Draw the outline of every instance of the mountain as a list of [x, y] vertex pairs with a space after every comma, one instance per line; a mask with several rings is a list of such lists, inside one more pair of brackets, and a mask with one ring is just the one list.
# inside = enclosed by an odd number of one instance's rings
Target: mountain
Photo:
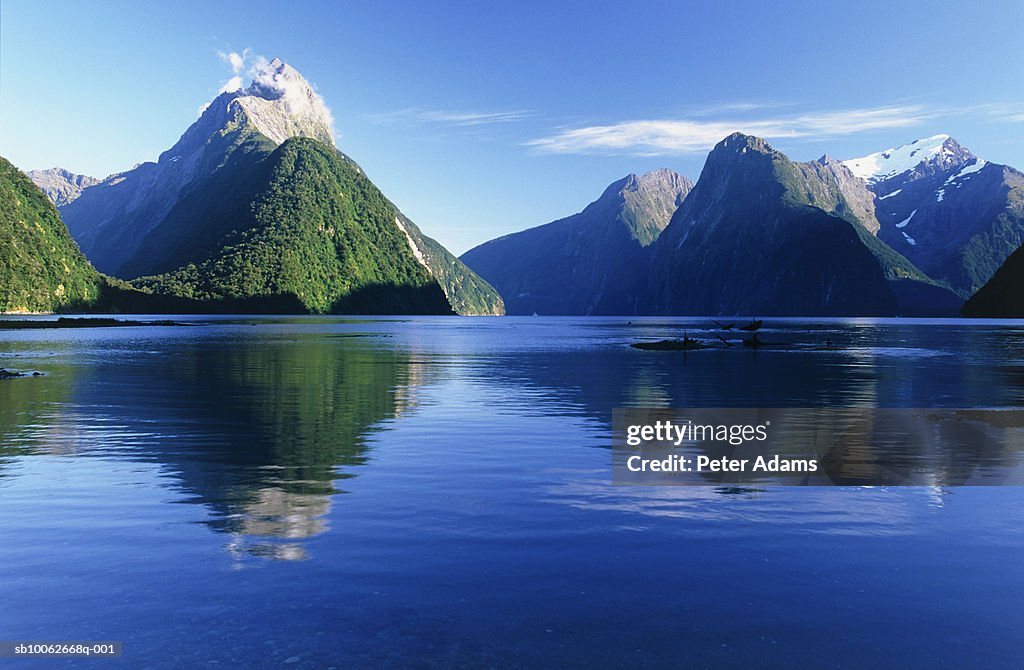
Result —
[[950, 136], [942, 134], [918, 140], [910, 144], [843, 162], [851, 171], [866, 182], [870, 190], [876, 195], [875, 214], [881, 226], [878, 236], [932, 278], [947, 285], [963, 297], [968, 297], [989, 280], [1007, 257], [1024, 242], [1024, 209], [1021, 205], [1024, 188], [1024, 174], [1008, 166], [991, 163], [977, 157]]
[[61, 210], [71, 232], [98, 269], [130, 280], [147, 291], [212, 301], [230, 310], [395, 312], [485, 314], [503, 314], [503, 304], [495, 291], [433, 240], [423, 235], [370, 181], [359, 166], [333, 146], [330, 113], [318, 94], [295, 69], [276, 59], [257, 68], [250, 86], [221, 94], [205, 108], [199, 118], [156, 163], [145, 163], [89, 188]]
[[[139, 246], [147, 266], [167, 272], [138, 279], [135, 284], [149, 290], [208, 301], [225, 301], [241, 304], [244, 311], [339, 313], [448, 313], [452, 311], [443, 290], [421, 259], [417, 258], [409, 239], [400, 226], [397, 211], [356, 167], [332, 147], [310, 138], [291, 138], [268, 153], [257, 153], [186, 194]], [[234, 196], [217, 199], [217, 193], [230, 193]]]
[[5, 159], [0, 158], [0, 312], [50, 312], [94, 303], [99, 298], [101, 277], [86, 259], [68, 232], [52, 202], [28, 177]]
[[495, 239], [478, 246], [462, 255], [461, 260], [497, 289], [504, 299], [509, 314], [555, 314], [559, 315], [634, 314], [638, 292], [642, 288], [649, 259], [649, 246], [661, 233], [673, 213], [692, 188], [692, 181], [670, 170], [662, 169], [639, 176], [632, 174], [611, 184], [598, 199], [577, 214], [537, 227]]
[[826, 157], [810, 163], [795, 163], [759, 138], [736, 133], [717, 144], [708, 157], [697, 184], [654, 244], [648, 310], [654, 313], [702, 315], [890, 315], [929, 312], [954, 313], [961, 301], [932, 283], [918, 268], [875, 236], [881, 227], [871, 212], [872, 195], [848, 167]]
[[143, 163], [126, 172], [109, 176], [98, 184], [85, 190], [76, 200], [61, 208], [61, 213], [72, 234], [97, 268], [106, 273], [121, 276], [123, 266], [133, 258], [146, 235], [163, 220], [185, 192], [243, 155], [258, 150], [269, 150], [291, 136], [311, 137], [333, 146], [329, 115], [322, 101], [309, 84], [292, 68], [277, 60], [261, 71], [248, 88], [223, 93], [213, 100], [173, 147], [161, 154], [156, 162]]
[[100, 183], [99, 179], [89, 176], [72, 173], [62, 168], [56, 167], [44, 170], [31, 170], [25, 174], [37, 185], [56, 206], [60, 207], [68, 204], [78, 198], [85, 188]]

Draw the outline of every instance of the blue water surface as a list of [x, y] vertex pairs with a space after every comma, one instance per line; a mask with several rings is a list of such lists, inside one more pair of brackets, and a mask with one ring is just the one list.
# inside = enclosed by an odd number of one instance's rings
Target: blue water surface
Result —
[[1024, 323], [950, 320], [771, 320], [761, 335], [794, 346], [756, 351], [737, 347], [685, 353], [632, 350], [630, 342], [681, 336], [713, 337], [707, 320], [651, 318], [175, 318], [190, 325], [0, 331], [0, 368], [43, 372], [42, 376], [0, 380], [0, 640], [123, 640], [122, 659], [0, 660], [3, 667], [257, 668], [408, 667], [1020, 668], [1024, 660], [1024, 489], [1015, 486], [959, 487], [937, 478], [933, 487], [620, 487], [610, 483], [611, 411], [617, 407], [1016, 407], [1024, 404]]

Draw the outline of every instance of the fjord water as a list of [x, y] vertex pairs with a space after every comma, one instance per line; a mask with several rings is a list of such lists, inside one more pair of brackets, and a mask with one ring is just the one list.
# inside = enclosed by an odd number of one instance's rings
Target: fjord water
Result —
[[[45, 376], [0, 380], [0, 640], [123, 640], [126, 667], [739, 667], [1019, 667], [1024, 625], [1024, 489], [1015, 486], [955, 487], [939, 478], [931, 487], [617, 487], [610, 484], [610, 420], [614, 407], [1016, 407], [1024, 400], [1024, 324], [1016, 322], [863, 320], [771, 321], [762, 337], [808, 345], [776, 350], [729, 349], [684, 353], [633, 350], [629, 341], [697, 334], [706, 320], [638, 318], [297, 318], [219, 319], [181, 317], [193, 326], [0, 331], [0, 367], [42, 371]], [[24, 663], [26, 667], [107, 667], [108, 659], [64, 659]], [[1008, 453], [997, 463], [957, 464], [990, 468], [1019, 468], [1020, 454]]]

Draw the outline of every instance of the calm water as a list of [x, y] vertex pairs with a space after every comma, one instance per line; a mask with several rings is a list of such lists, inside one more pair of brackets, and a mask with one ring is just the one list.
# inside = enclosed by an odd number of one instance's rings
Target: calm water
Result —
[[[611, 408], [664, 406], [1010, 407], [1024, 405], [1024, 323], [893, 321], [771, 322], [763, 337], [807, 344], [792, 350], [647, 352], [629, 349], [626, 342], [693, 333], [706, 322], [658, 319], [366, 319], [298, 318], [115, 329], [0, 331], [0, 367], [43, 371], [46, 376], [0, 381], [0, 638], [124, 640], [124, 660], [37, 660], [22, 667], [638, 667], [1022, 667], [1024, 655], [1024, 487], [992, 487], [822, 488], [615, 487], [610, 484]], [[1018, 454], [1003, 454], [997, 467], [1020, 465]], [[817, 350], [829, 338], [842, 349]]]

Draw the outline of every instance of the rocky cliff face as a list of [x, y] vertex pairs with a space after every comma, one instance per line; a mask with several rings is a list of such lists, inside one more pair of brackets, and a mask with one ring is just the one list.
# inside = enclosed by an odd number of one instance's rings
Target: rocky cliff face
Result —
[[599, 198], [578, 214], [544, 225], [490, 241], [465, 253], [460, 259], [499, 290], [510, 314], [635, 314], [645, 285], [650, 256], [649, 249], [692, 188], [690, 180], [670, 170], [663, 169], [638, 176], [632, 174], [610, 185]]
[[877, 235], [880, 225], [875, 215], [875, 196], [867, 187], [863, 180], [855, 176], [846, 165], [825, 155], [816, 161], [792, 164], [802, 175], [798, 191], [794, 195], [798, 204], [809, 204], [820, 208], [828, 212], [859, 224], [872, 235]]
[[74, 174], [60, 167], [56, 167], [44, 170], [32, 170], [25, 173], [33, 181], [56, 206], [60, 207], [68, 204], [76, 199], [85, 188], [100, 183], [99, 179], [85, 175]]

